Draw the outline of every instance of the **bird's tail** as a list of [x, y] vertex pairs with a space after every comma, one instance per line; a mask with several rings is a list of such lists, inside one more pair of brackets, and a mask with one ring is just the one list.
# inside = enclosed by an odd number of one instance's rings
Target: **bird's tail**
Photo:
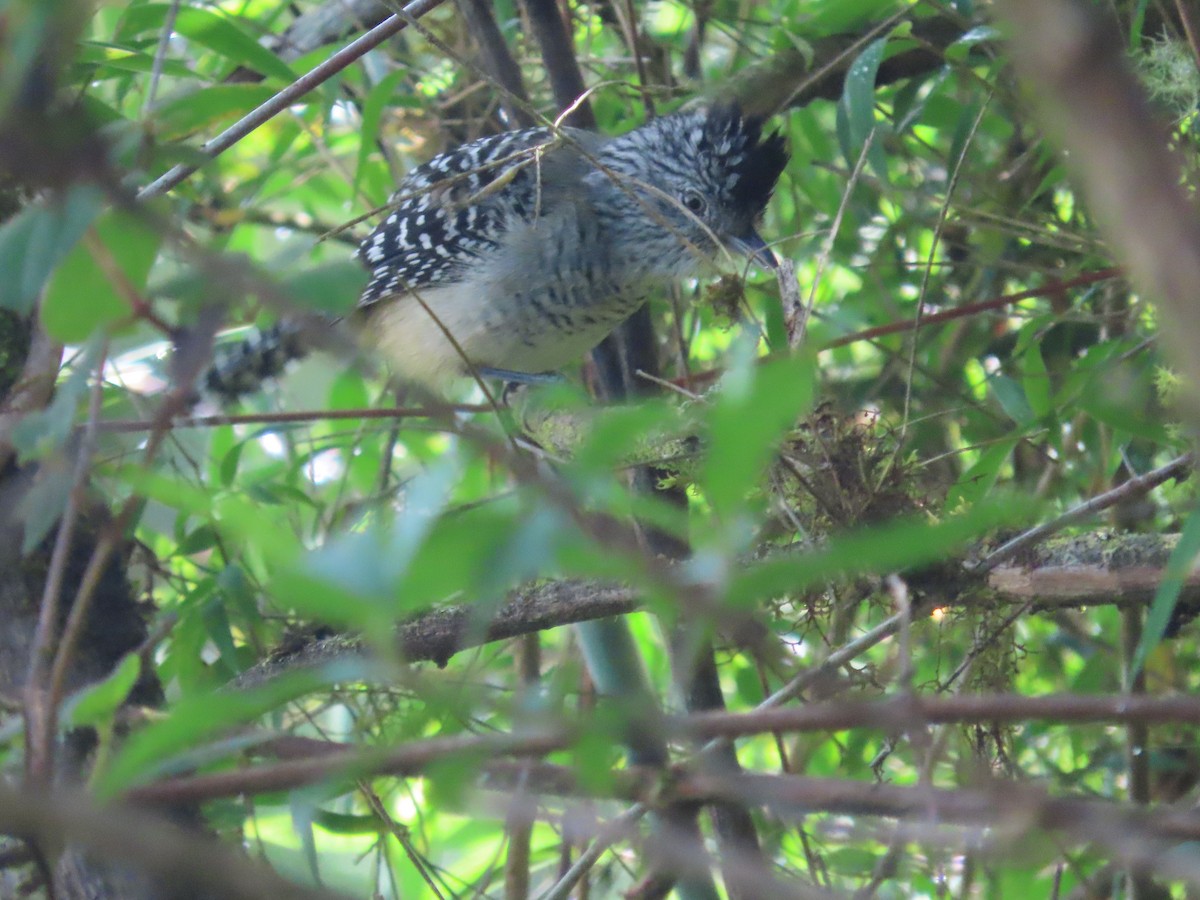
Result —
[[215, 396], [223, 404], [232, 402], [245, 395], [257, 392], [265, 381], [281, 374], [289, 363], [306, 355], [310, 349], [303, 337], [303, 326], [298, 323], [283, 321], [264, 329], [256, 329], [239, 342], [217, 349], [214, 361], [203, 377], [203, 390]]

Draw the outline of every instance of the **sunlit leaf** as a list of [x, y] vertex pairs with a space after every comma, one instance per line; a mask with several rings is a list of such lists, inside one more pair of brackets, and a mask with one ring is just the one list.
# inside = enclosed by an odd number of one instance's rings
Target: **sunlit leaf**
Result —
[[[286, 83], [295, 79], [298, 75], [275, 54], [261, 45], [254, 36], [247, 32], [235, 17], [223, 15], [206, 8], [184, 5], [179, 8], [174, 23], [174, 31], [220, 54], [232, 62]], [[121, 34], [131, 36], [158, 31], [165, 23], [170, 8], [169, 4], [146, 3], [130, 7], [123, 17]]]
[[50, 280], [42, 307], [42, 321], [53, 336], [65, 342], [81, 342], [99, 328], [132, 314], [131, 300], [146, 300], [143, 292], [151, 266], [156, 257], [163, 235], [142, 218], [122, 210], [105, 212], [94, 224], [91, 236], [75, 246], [58, 267]]
[[165, 140], [181, 139], [199, 131], [210, 129], [215, 125], [237, 119], [267, 100], [274, 92], [269, 86], [258, 84], [223, 84], [202, 87], [190, 92], [177, 95], [154, 109], [155, 126]]

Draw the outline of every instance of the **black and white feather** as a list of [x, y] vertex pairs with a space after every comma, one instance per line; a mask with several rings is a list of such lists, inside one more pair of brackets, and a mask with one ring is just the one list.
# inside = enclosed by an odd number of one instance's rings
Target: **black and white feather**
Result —
[[[435, 385], [471, 371], [513, 376], [555, 370], [582, 356], [655, 292], [674, 279], [701, 274], [724, 254], [748, 256], [769, 267], [776, 260], [755, 230], [788, 158], [779, 134], [764, 135], [761, 121], [728, 104], [679, 111], [612, 139], [573, 129], [532, 128], [479, 139], [433, 158], [406, 176], [391, 199], [391, 208], [356, 253], [372, 274], [354, 319], [400, 377]], [[218, 383], [243, 383], [222, 377]]]
[[555, 137], [548, 128], [532, 128], [482, 138], [438, 156], [414, 169], [403, 179], [389, 202], [391, 211], [360, 246], [356, 254], [372, 272], [372, 278], [360, 300], [359, 307], [367, 307], [385, 297], [459, 279], [472, 261], [496, 250], [502, 237], [514, 222], [529, 217], [536, 198], [537, 156], [553, 145]]

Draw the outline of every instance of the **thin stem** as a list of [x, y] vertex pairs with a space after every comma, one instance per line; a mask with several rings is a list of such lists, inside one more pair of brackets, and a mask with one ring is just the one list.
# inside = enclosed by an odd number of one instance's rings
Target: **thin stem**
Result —
[[172, 0], [165, 17], [160, 38], [153, 61], [149, 84], [143, 105], [143, 118], [148, 118], [155, 99], [172, 33], [182, 0]]
[[102, 372], [107, 351], [106, 341], [96, 363], [95, 380], [90, 397], [87, 423], [77, 451], [71, 486], [52, 550], [29, 658], [25, 712], [30, 745], [26, 763], [27, 776], [34, 782], [48, 781], [52, 774], [57, 713], [52, 690], [45, 691], [48, 682], [52, 683], [53, 638], [60, 617], [61, 597], [80, 509], [84, 502], [85, 485], [94, 450], [103, 392]]
[[1133, 478], [1110, 490], [1078, 505], [1057, 518], [1027, 531], [1007, 542], [987, 556], [984, 560], [967, 568], [972, 574], [981, 575], [992, 570], [1021, 551], [1036, 544], [1063, 528], [1117, 504], [1139, 496], [1170, 480], [1184, 477], [1189, 474], [1194, 462], [1193, 454], [1188, 453], [1155, 470]]

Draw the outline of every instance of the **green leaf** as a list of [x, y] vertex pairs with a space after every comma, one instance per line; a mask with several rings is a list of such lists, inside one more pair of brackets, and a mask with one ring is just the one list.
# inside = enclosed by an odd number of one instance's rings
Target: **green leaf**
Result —
[[359, 190], [364, 171], [371, 153], [377, 145], [380, 123], [384, 110], [393, 106], [399, 86], [407, 80], [409, 74], [404, 68], [399, 68], [383, 77], [371, 90], [362, 105], [359, 151], [353, 186], [353, 191], [356, 195]]
[[962, 474], [947, 496], [946, 509], [954, 510], [977, 503], [994, 488], [999, 478], [1001, 469], [1015, 448], [1018, 437], [1000, 440], [984, 449], [978, 460]]
[[1033, 419], [1033, 412], [1021, 384], [1008, 376], [997, 374], [990, 379], [988, 383], [994, 395], [1004, 411], [1014, 422], [1021, 426], [1027, 426]]
[[1137, 675], [1142, 669], [1147, 659], [1163, 638], [1175, 609], [1182, 588], [1200, 553], [1200, 509], [1195, 509], [1188, 518], [1176, 546], [1170, 556], [1161, 581], [1149, 610], [1130, 670], [1130, 678]]
[[72, 249], [50, 279], [42, 308], [42, 320], [49, 334], [65, 343], [77, 343], [86, 339], [98, 329], [130, 315], [131, 309], [124, 292], [126, 288], [142, 294], [163, 235], [148, 225], [142, 218], [122, 210], [110, 210], [102, 215], [93, 226], [97, 241], [92, 244], [85, 240]]
[[100, 726], [110, 722], [116, 712], [126, 700], [141, 674], [141, 660], [137, 653], [129, 653], [124, 656], [110, 675], [100, 682], [89, 686], [71, 698], [64, 713], [72, 727]]
[[903, 134], [913, 127], [922, 117], [928, 98], [934, 95], [936, 90], [951, 74], [947, 67], [923, 77], [913, 77], [900, 86], [893, 100], [894, 133]]
[[845, 135], [847, 143], [842, 147], [849, 166], [855, 166], [866, 140], [876, 126], [875, 117], [875, 90], [877, 74], [888, 39], [884, 37], [871, 42], [854, 61], [847, 72], [840, 107], [845, 112], [846, 130]]
[[192, 555], [212, 548], [217, 542], [218, 536], [213, 528], [207, 523], [195, 529], [182, 540], [176, 550], [182, 555]]
[[[174, 23], [175, 32], [215, 52], [236, 64], [286, 83], [296, 80], [297, 74], [275, 54], [261, 45], [253, 34], [246, 30], [237, 19], [195, 6], [181, 6]], [[130, 38], [150, 32], [157, 34], [165, 24], [170, 5], [166, 4], [146, 4], [130, 8], [123, 18], [117, 38]]]
[[[441, 550], [429, 551], [425, 545], [429, 541], [461, 472], [455, 456], [447, 454], [410, 482], [404, 514], [392, 523], [338, 536], [305, 556], [302, 563], [277, 574], [272, 587], [296, 608], [323, 621], [365, 628], [388, 625], [398, 611], [426, 606], [465, 585], [470, 567], [462, 564], [446, 566], [444, 560], [478, 560], [487, 555], [491, 540], [507, 532], [507, 524], [490, 531], [482, 526], [492, 511], [475, 510], [456, 517], [440, 531], [454, 533], [463, 528], [475, 544], [460, 557]], [[418, 569], [417, 578], [434, 579], [435, 587], [430, 591], [409, 583], [400, 589], [411, 567]], [[424, 565], [415, 565], [418, 556]]]
[[1107, 377], [1099, 377], [1088, 384], [1079, 400], [1079, 407], [1094, 419], [1114, 429], [1120, 434], [1132, 435], [1159, 445], [1170, 442], [1170, 433], [1146, 386], [1138, 384], [1124, 372], [1114, 367], [1107, 372]]
[[709, 444], [701, 481], [708, 499], [718, 517], [733, 518], [743, 506], [746, 494], [760, 478], [783, 436], [811, 406], [815, 381], [813, 359], [804, 357], [774, 359], [761, 364], [747, 355], [729, 370], [709, 416]]
[[181, 512], [213, 520], [223, 538], [232, 539], [253, 547], [270, 566], [282, 568], [291, 564], [300, 552], [300, 542], [293, 529], [288, 526], [286, 513], [241, 496], [212, 496], [207, 492], [180, 479], [127, 464], [116, 469], [114, 474], [138, 494]]
[[1142, 38], [1146, 11], [1150, 0], [1137, 0], [1131, 20], [1129, 43], [1129, 49], [1131, 53], [1137, 52], [1142, 46]]
[[315, 808], [312, 821], [322, 829], [332, 834], [345, 835], [358, 835], [377, 834], [388, 831], [388, 824], [373, 814], [361, 815], [333, 812], [319, 808]]
[[58, 522], [65, 508], [71, 489], [71, 474], [62, 455], [57, 455], [39, 466], [34, 483], [23, 498], [18, 512], [23, 526], [22, 553], [27, 555], [33, 552]]
[[171, 100], [156, 107], [154, 111], [155, 127], [161, 139], [168, 141], [181, 139], [198, 131], [206, 130], [227, 120], [240, 118], [270, 98], [275, 92], [270, 86], [259, 84], [222, 84], [203, 87], [176, 95]]
[[218, 462], [214, 473], [221, 486], [227, 488], [232, 485], [236, 477], [246, 442], [238, 439], [231, 426], [221, 426], [213, 430], [210, 448], [210, 459]]
[[352, 311], [368, 282], [369, 275], [363, 266], [352, 260], [347, 259], [323, 264], [310, 268], [284, 279], [281, 286], [293, 300], [314, 310], [341, 316]]
[[[88, 80], [96, 81], [118, 76], [127, 72], [148, 73], [154, 70], [154, 56], [129, 47], [101, 41], [82, 41], [74, 62], [75, 66], [88, 66]], [[162, 63], [161, 74], [183, 79], [194, 79], [201, 77], [178, 60], [164, 59]]]
[[562, 407], [569, 413], [565, 420], [573, 423], [580, 422], [586, 430], [582, 441], [576, 448], [570, 468], [571, 473], [577, 477], [603, 473], [606, 481], [611, 469], [622, 464], [641, 447], [652, 445], [656, 439], [665, 439], [680, 428], [682, 421], [674, 406], [662, 400], [649, 400], [630, 405], [608, 407], [599, 411], [586, 409], [578, 395], [568, 389], [556, 392], [562, 399]]
[[1039, 420], [1046, 418], [1052, 411], [1051, 392], [1049, 375], [1040, 346], [1035, 343], [1030, 345], [1022, 355], [1023, 367], [1022, 387], [1032, 416]]
[[820, 551], [782, 554], [747, 567], [731, 579], [728, 602], [742, 605], [758, 602], [764, 598], [792, 594], [809, 586], [847, 575], [882, 574], [912, 570], [947, 557], [994, 528], [1024, 521], [1030, 514], [1029, 502], [1021, 498], [982, 501], [962, 514], [934, 523], [921, 519], [896, 520], [885, 525], [864, 529], [834, 538]]
[[977, 133], [976, 124], [979, 118], [980, 104], [968, 104], [962, 108], [955, 125], [948, 152], [948, 158], [950, 164], [946, 173], [947, 187], [953, 173], [963, 161], [964, 156], [967, 152], [968, 142], [974, 139]]
[[975, 27], [967, 31], [946, 49], [945, 54], [948, 61], [959, 62], [964, 62], [968, 57], [972, 48], [980, 43], [997, 42], [1003, 38], [1001, 32], [993, 26], [985, 25]]
[[73, 185], [59, 203], [31, 204], [0, 227], [0, 272], [5, 273], [0, 280], [0, 306], [26, 316], [32, 309], [34, 302], [54, 268], [75, 246], [102, 209], [102, 193], [97, 189], [89, 186]]

